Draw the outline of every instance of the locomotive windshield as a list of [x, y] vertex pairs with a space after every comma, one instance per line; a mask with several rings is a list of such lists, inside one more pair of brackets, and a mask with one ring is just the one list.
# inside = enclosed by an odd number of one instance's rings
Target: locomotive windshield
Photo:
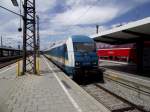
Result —
[[86, 43], [76, 42], [72, 44], [74, 45], [74, 51], [77, 52], [92, 52], [96, 50], [95, 48], [95, 44], [93, 43]]

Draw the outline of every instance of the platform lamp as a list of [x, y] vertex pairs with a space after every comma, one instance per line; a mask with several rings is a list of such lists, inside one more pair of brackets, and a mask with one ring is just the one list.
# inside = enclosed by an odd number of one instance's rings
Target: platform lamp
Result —
[[[17, 0], [11, 0], [11, 1], [13, 5], [13, 6], [18, 7], [19, 7]], [[23, 31], [22, 30], [21, 25], [20, 26], [18, 29], [19, 32]], [[20, 9], [21, 7], [21, 0], [20, 1]], [[20, 16], [21, 14], [21, 8], [20, 10]], [[20, 20], [20, 25], [21, 23], [21, 18]]]

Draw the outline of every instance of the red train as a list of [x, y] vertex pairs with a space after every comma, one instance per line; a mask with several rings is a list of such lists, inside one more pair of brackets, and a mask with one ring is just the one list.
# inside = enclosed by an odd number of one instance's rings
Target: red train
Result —
[[[101, 43], [97, 43], [97, 54], [99, 58], [99, 59], [108, 60], [116, 61], [127, 62], [137, 63], [136, 47], [136, 44], [135, 43], [122, 45], [112, 45]], [[150, 47], [150, 42], [144, 42], [144, 48], [146, 47]]]

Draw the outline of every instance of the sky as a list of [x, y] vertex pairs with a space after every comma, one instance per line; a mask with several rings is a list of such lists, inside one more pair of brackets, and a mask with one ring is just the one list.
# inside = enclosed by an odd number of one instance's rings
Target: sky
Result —
[[[96, 25], [100, 25], [100, 31], [104, 31], [112, 28], [118, 25], [122, 24], [126, 24], [130, 22], [145, 18], [150, 16], [150, 0], [36, 0], [36, 7], [37, 13], [40, 17], [40, 31], [41, 49], [43, 49], [48, 48], [50, 44], [56, 41], [64, 40], [66, 38], [71, 35], [92, 35], [96, 33]], [[4, 45], [16, 47], [18, 44], [22, 44], [22, 34], [17, 31], [18, 27], [20, 26], [19, 17], [6, 11], [2, 9], [0, 9], [0, 33], [3, 37], [3, 43]], [[11, 4], [11, 0], [0, 0], [0, 5], [8, 8], [18, 13], [19, 13], [19, 8], [15, 7]], [[18, 0], [19, 3], [20, 0]]]

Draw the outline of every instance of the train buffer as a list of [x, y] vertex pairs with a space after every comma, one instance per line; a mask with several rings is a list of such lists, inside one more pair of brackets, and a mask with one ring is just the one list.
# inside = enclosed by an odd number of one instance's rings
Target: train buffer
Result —
[[34, 75], [30, 74], [19, 77], [16, 77], [16, 64], [13, 64], [0, 70], [0, 112], [105, 112], [109, 111], [101, 104], [89, 95], [75, 83], [58, 68], [45, 58], [45, 57], [41, 56], [40, 61], [40, 66], [41, 68], [40, 75]]

